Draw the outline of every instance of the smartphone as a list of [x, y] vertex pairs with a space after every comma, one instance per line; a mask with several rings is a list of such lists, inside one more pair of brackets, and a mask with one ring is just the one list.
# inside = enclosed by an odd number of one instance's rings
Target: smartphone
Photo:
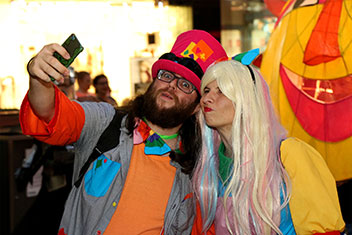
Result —
[[[78, 40], [75, 34], [72, 33], [65, 41], [62, 45], [67, 51], [69, 53], [70, 57], [71, 58], [67, 60], [62, 57], [59, 53], [55, 52], [54, 53], [54, 57], [56, 57], [65, 67], [69, 67], [77, 56], [82, 52], [84, 48], [83, 47]], [[60, 85], [59, 84], [54, 78], [50, 77], [51, 81], [56, 85]]]
[[56, 57], [65, 67], [69, 67], [77, 56], [82, 52], [84, 48], [82, 46], [78, 40], [75, 34], [71, 34], [65, 41], [62, 45], [67, 51], [70, 55], [70, 59], [67, 60], [62, 57], [59, 53], [55, 52], [54, 53], [54, 57]]

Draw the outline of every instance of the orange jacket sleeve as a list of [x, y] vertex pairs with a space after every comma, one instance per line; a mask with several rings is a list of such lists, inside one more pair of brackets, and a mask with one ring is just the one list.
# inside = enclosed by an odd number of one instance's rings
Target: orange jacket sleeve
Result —
[[19, 117], [22, 130], [24, 135], [30, 135], [39, 140], [52, 145], [65, 145], [70, 144], [78, 140], [85, 121], [85, 116], [83, 108], [76, 102], [69, 100], [64, 93], [62, 93], [55, 85], [55, 114], [51, 121], [48, 123], [36, 116], [29, 102], [27, 93], [22, 103]]

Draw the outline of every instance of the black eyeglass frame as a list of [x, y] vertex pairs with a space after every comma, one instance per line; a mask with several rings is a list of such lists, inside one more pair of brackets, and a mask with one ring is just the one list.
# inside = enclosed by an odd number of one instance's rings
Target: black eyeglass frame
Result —
[[[189, 81], [186, 79], [182, 77], [177, 77], [176, 74], [170, 71], [161, 69], [161, 70], [158, 71], [157, 78], [159, 80], [167, 83], [171, 83], [173, 80], [177, 79], [177, 83], [176, 84], [179, 89], [183, 92], [187, 94], [191, 94], [194, 90], [197, 90], [195, 86]], [[190, 84], [192, 88], [192, 90], [191, 91], [187, 91], [183, 90], [182, 86], [179, 83], [183, 81], [184, 81]], [[173, 78], [170, 80], [163, 80], [162, 77], [162, 73], [165, 73], [163, 72], [167, 72], [173, 75]]]

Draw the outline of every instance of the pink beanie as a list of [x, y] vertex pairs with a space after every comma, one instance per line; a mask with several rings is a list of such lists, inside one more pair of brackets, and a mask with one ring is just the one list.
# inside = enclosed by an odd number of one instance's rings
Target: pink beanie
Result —
[[[224, 57], [228, 57], [225, 51], [219, 42], [211, 35], [207, 32], [202, 30], [191, 30], [183, 33], [178, 36], [172, 48], [171, 53], [175, 54], [178, 58], [190, 58], [197, 62], [203, 71], [203, 74], [210, 65], [215, 61]], [[197, 88], [198, 92], [200, 92], [200, 88], [201, 78], [195, 74], [192, 70], [175, 61], [167, 59], [159, 59], [153, 64], [152, 69], [152, 74], [153, 78], [156, 78], [158, 71], [161, 69], [176, 73], [188, 80]]]

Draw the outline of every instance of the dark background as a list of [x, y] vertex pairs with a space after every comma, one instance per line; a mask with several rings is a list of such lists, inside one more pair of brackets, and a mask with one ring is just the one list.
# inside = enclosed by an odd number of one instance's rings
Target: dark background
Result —
[[193, 29], [201, 29], [207, 31], [220, 41], [220, 31], [221, 27], [220, 16], [220, 0], [169, 0], [169, 5], [181, 5], [192, 6], [193, 10]]

